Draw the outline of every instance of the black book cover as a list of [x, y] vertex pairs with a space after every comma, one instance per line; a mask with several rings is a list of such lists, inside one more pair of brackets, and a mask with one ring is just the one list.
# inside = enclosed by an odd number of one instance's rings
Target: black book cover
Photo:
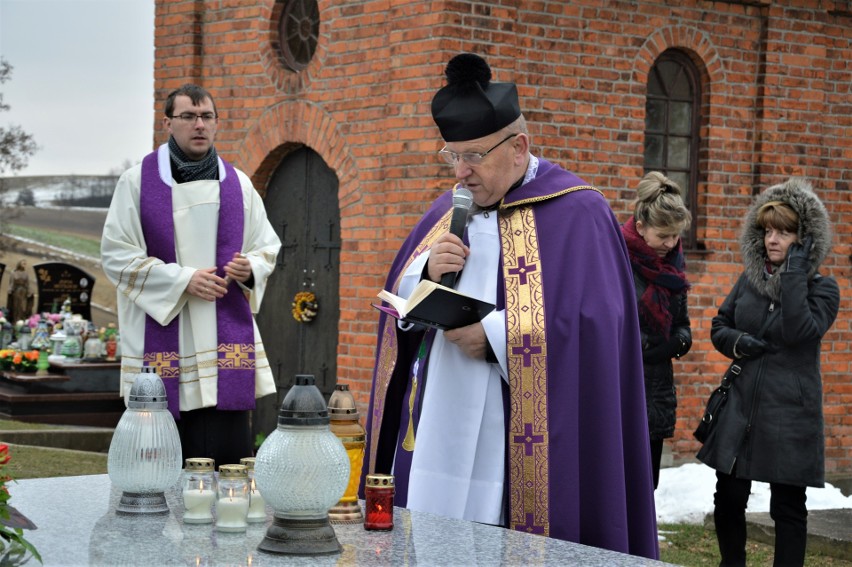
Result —
[[494, 305], [463, 294], [430, 281], [422, 281], [412, 294], [412, 298], [407, 301], [386, 291], [380, 292], [379, 297], [390, 303], [393, 307], [373, 305], [378, 309], [406, 322], [421, 324], [445, 330], [466, 326], [478, 322], [495, 309]]

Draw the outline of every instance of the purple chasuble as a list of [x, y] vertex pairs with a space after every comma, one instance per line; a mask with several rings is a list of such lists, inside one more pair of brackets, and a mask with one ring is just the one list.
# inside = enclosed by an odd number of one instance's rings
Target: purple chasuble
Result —
[[[541, 158], [536, 178], [509, 193], [500, 204], [498, 223], [502, 246], [501, 273], [497, 274], [497, 309], [507, 309], [507, 348], [509, 383], [506, 393], [506, 527], [649, 558], [659, 557], [637, 308], [630, 263], [620, 227], [605, 198], [581, 179]], [[367, 461], [362, 477], [372, 472], [387, 473], [400, 462], [397, 443], [407, 422], [411, 375], [424, 333], [400, 332], [392, 319], [380, 313], [376, 360], [367, 426]], [[407, 266], [448, 229], [452, 203], [450, 191], [438, 198], [404, 242], [387, 278], [386, 289], [395, 291]], [[405, 503], [404, 485], [396, 478], [397, 499]]]
[[[216, 301], [217, 333], [217, 408], [224, 410], [249, 410], [255, 408], [255, 342], [251, 311], [248, 301], [237, 282], [231, 281], [228, 292]], [[140, 215], [148, 254], [166, 263], [176, 263], [175, 233], [172, 200], [172, 187], [162, 180], [158, 166], [158, 152], [154, 151], [143, 159], [140, 199]], [[169, 410], [177, 420], [180, 416], [179, 401], [180, 358], [179, 345], [180, 314], [165, 327], [146, 314], [145, 341], [143, 365], [156, 367], [166, 387]], [[225, 178], [219, 182], [220, 190], [216, 253], [217, 276], [225, 277], [224, 267], [242, 247], [244, 224], [244, 209], [241, 186], [235, 169], [223, 159]]]

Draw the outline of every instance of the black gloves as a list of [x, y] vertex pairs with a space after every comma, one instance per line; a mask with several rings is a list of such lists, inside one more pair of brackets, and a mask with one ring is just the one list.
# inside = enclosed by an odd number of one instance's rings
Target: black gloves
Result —
[[751, 357], [760, 355], [766, 352], [773, 353], [777, 350], [766, 341], [755, 337], [744, 332], [737, 341], [734, 347], [734, 352], [736, 357]]
[[649, 364], [656, 364], [686, 354], [691, 346], [680, 334], [674, 334], [666, 341], [661, 341], [652, 345], [648, 342], [644, 342], [643, 361]]
[[807, 235], [801, 244], [797, 242], [792, 244], [789, 248], [787, 256], [787, 267], [786, 271], [789, 273], [799, 273], [808, 274], [811, 268], [811, 264], [809, 254], [813, 244], [813, 239], [811, 235]]

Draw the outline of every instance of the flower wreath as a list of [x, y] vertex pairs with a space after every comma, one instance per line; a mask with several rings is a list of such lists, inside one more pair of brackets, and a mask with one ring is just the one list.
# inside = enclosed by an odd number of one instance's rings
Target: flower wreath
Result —
[[316, 297], [314, 293], [307, 291], [301, 291], [296, 294], [291, 304], [293, 318], [298, 322], [303, 323], [310, 322], [316, 316], [318, 309], [318, 305], [316, 301]]

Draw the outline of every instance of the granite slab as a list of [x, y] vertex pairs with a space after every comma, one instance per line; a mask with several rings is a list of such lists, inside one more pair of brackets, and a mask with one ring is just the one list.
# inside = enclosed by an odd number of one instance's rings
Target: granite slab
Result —
[[[121, 494], [111, 483], [107, 474], [23, 480], [10, 484], [11, 504], [36, 524], [37, 530], [25, 530], [25, 536], [41, 553], [45, 566], [74, 565], [188, 565], [192, 566], [235, 565], [258, 567], [285, 565], [308, 566], [455, 565], [608, 566], [651, 566], [665, 563], [526, 533], [398, 508], [394, 509], [394, 530], [387, 532], [366, 531], [362, 524], [334, 525], [342, 549], [342, 553], [328, 556], [290, 556], [270, 554], [256, 549], [272, 520], [272, 511], [267, 505], [267, 522], [251, 525], [245, 533], [224, 533], [216, 531], [213, 525], [184, 524], [182, 500], [176, 487], [166, 493], [170, 511], [161, 515], [122, 515], [114, 511]], [[34, 559], [26, 565], [39, 565]]]

